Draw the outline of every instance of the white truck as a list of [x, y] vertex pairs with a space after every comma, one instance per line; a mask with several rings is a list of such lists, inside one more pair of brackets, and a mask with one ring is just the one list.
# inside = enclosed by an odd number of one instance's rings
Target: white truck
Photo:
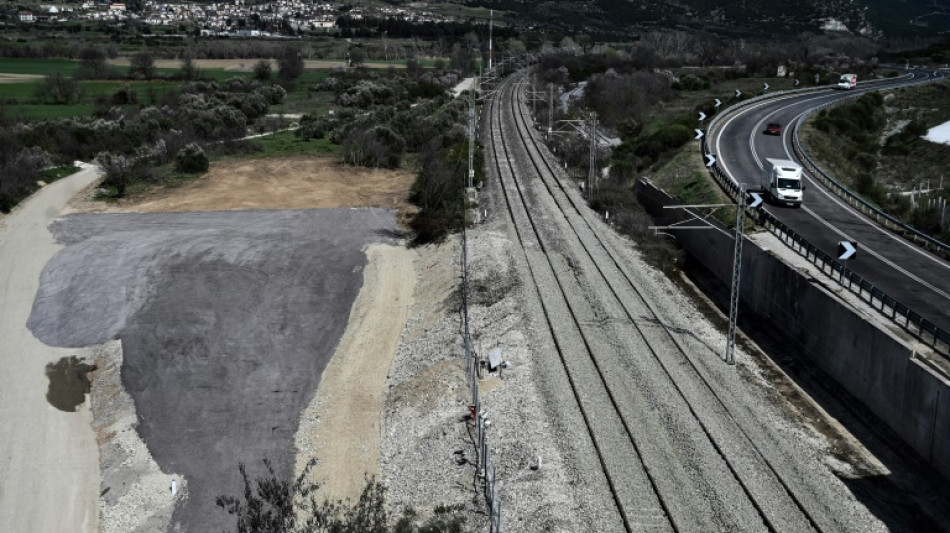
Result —
[[802, 180], [803, 168], [795, 162], [788, 160], [767, 158], [764, 162], [761, 187], [769, 200], [794, 207], [800, 207], [802, 203], [804, 187]]
[[836, 89], [843, 90], [850, 90], [855, 88], [857, 84], [857, 74], [846, 73], [841, 75], [839, 82], [835, 87]]

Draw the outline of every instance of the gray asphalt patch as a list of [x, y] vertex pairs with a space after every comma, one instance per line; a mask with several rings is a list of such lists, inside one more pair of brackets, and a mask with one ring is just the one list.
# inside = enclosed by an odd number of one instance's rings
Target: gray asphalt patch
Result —
[[350, 308], [360, 288], [365, 257], [362, 249], [367, 243], [383, 241], [396, 230], [393, 213], [379, 209], [326, 209], [308, 210], [91, 215], [71, 215], [57, 220], [50, 229], [65, 247], [45, 267], [28, 326], [39, 339], [53, 346], [79, 347], [121, 338], [124, 348], [123, 383], [135, 401], [139, 417], [139, 431], [162, 470], [189, 478], [189, 497], [176, 512], [173, 526], [186, 531], [217, 531], [234, 524], [231, 518], [214, 504], [216, 496], [241, 494], [238, 463], [246, 463], [251, 478], [263, 472], [262, 458], [269, 458], [280, 475], [293, 475], [293, 440], [299, 414], [314, 393], [321, 374], [344, 331]]

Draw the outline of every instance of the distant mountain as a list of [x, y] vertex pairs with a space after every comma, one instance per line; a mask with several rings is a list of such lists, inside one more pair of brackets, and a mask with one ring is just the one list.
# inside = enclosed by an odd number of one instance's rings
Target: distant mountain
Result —
[[465, 4], [507, 11], [511, 17], [511, 22], [519, 26], [576, 33], [581, 32], [619, 36], [657, 28], [701, 29], [718, 33], [766, 37], [774, 35], [792, 35], [804, 32], [841, 31], [879, 37], [933, 36], [950, 33], [950, 4], [944, 0], [797, 0], [787, 1], [765, 0], [640, 0], [536, 1], [508, 0], [467, 0]]

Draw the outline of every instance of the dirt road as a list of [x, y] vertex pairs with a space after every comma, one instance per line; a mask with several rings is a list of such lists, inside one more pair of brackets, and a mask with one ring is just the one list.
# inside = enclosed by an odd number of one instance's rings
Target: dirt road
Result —
[[97, 177], [95, 170], [87, 169], [44, 188], [3, 219], [0, 229], [0, 293], [4, 294], [0, 318], [0, 362], [5, 370], [0, 377], [0, 482], [0, 526], [4, 531], [51, 533], [70, 531], [95, 533], [98, 529], [97, 501], [99, 486], [98, 454], [88, 404], [80, 404], [75, 412], [60, 411], [50, 405], [45, 396], [48, 389], [45, 366], [75, 354], [75, 350], [50, 347], [36, 339], [26, 327], [39, 283], [40, 273], [50, 258], [60, 249], [47, 228], [73, 194], [92, 183]]

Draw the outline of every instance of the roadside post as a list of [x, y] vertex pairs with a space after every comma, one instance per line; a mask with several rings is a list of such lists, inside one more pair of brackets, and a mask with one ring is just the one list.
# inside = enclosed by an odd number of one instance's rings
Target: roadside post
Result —
[[857, 242], [853, 241], [838, 241], [838, 258], [842, 263], [842, 270], [839, 278], [839, 282], [843, 288], [844, 287], [843, 280], [848, 259], [852, 258], [856, 254], [857, 248]]

